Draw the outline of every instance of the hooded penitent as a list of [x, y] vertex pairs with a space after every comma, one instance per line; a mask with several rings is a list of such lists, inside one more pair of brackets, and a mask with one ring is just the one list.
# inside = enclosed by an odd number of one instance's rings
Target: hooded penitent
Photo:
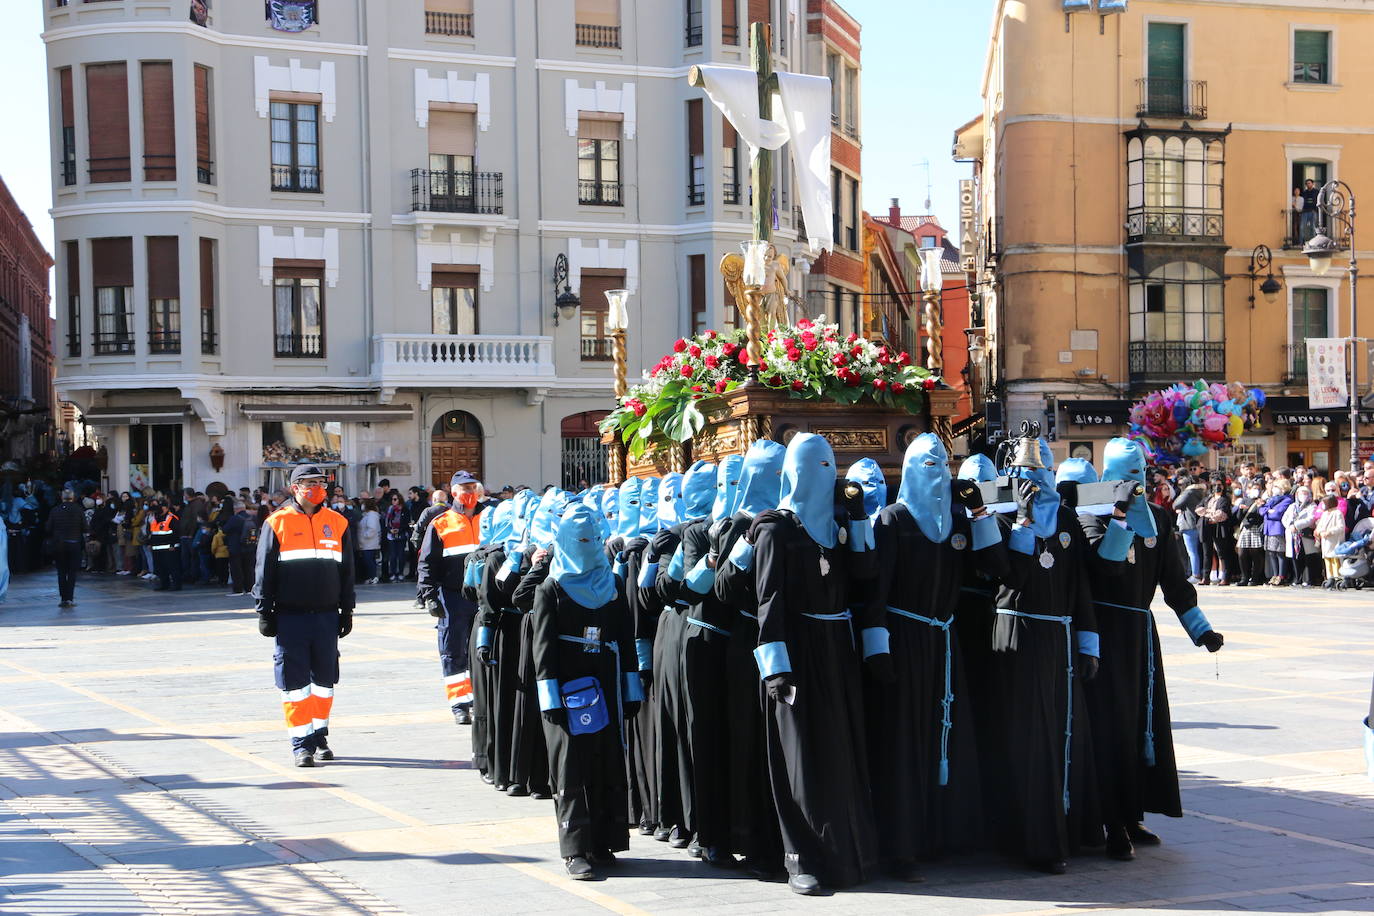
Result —
[[887, 505], [887, 486], [882, 469], [874, 459], [865, 457], [860, 459], [851, 466], [846, 475], [846, 480], [859, 484], [863, 491], [865, 510], [870, 518], [876, 518], [881, 509]]
[[683, 475], [676, 472], [665, 474], [660, 483], [658, 494], [658, 530], [670, 528], [682, 520], [681, 515], [682, 489]]
[[781, 489], [781, 475], [786, 449], [780, 444], [771, 440], [758, 440], [750, 446], [744, 457], [744, 465], [740, 477], [740, 496], [736, 511], [751, 516], [777, 507]]
[[821, 436], [809, 433], [799, 433], [787, 445], [783, 464], [781, 497], [777, 508], [793, 512], [811, 538], [824, 548], [833, 548], [836, 544], [838, 527], [835, 521], [835, 484], [837, 477], [833, 451], [827, 440]]
[[696, 461], [683, 477], [681, 509], [679, 517], [680, 522], [694, 521], [709, 516], [714, 500], [717, 471], [715, 464], [703, 461]]
[[617, 500], [617, 517], [615, 531], [615, 535], [627, 541], [638, 535], [641, 522], [640, 498], [643, 482], [640, 478], [629, 478], [620, 485]]
[[972, 454], [961, 465], [957, 475], [958, 478], [983, 482], [993, 481], [999, 476], [992, 460], [983, 454]]
[[575, 603], [587, 608], [599, 608], [611, 602], [617, 594], [616, 582], [603, 548], [597, 515], [584, 505], [572, 505], [562, 516], [556, 532], [554, 558], [550, 567], [550, 576]]
[[643, 480], [640, 491], [640, 524], [638, 532], [638, 537], [651, 538], [658, 529], [658, 514], [661, 483], [660, 478], [650, 477]]
[[1047, 444], [1042, 438], [1039, 442], [1040, 459], [1044, 467], [1039, 469], [1025, 468], [1017, 468], [1017, 475], [1034, 481], [1039, 488], [1033, 499], [1033, 520], [1032, 529], [1035, 535], [1042, 538], [1052, 537], [1057, 529], [1057, 516], [1061, 501], [1056, 485], [1053, 469], [1053, 456]]
[[1078, 492], [1078, 485], [1096, 483], [1098, 479], [1097, 472], [1091, 463], [1081, 458], [1069, 458], [1062, 463], [1056, 472], [1056, 488], [1064, 505], [1076, 511], [1079, 505]]
[[722, 460], [717, 469], [716, 489], [711, 511], [711, 519], [718, 520], [733, 516], [739, 504], [741, 492], [741, 475], [744, 467], [745, 455], [731, 455]]
[[554, 536], [561, 517], [569, 505], [569, 496], [566, 491], [550, 488], [543, 496], [534, 514], [530, 529], [530, 541], [537, 548], [546, 549], [554, 543]]
[[[1146, 461], [1143, 449], [1135, 440], [1117, 437], [1110, 440], [1104, 450], [1104, 461], [1102, 477], [1103, 481], [1134, 481], [1144, 486]], [[1146, 499], [1138, 498], [1133, 500], [1127, 512], [1126, 522], [1135, 534], [1145, 537], [1155, 537], [1157, 533], [1154, 516]]]
[[898, 501], [907, 508], [925, 537], [935, 543], [943, 543], [948, 539], [953, 527], [951, 477], [948, 465], [948, 454], [937, 436], [931, 433], [923, 433], [914, 439], [905, 451]]

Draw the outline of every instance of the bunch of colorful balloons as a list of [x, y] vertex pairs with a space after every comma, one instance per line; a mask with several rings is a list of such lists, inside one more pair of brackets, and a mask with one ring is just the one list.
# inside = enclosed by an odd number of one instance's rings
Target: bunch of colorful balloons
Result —
[[1186, 459], [1204, 455], [1209, 448], [1219, 450], [1230, 447], [1243, 432], [1258, 426], [1266, 395], [1259, 389], [1247, 389], [1237, 381], [1227, 385], [1199, 380], [1190, 385], [1179, 384], [1150, 394], [1132, 406], [1130, 414], [1130, 437], [1142, 443], [1153, 463], [1161, 465], [1177, 465]]

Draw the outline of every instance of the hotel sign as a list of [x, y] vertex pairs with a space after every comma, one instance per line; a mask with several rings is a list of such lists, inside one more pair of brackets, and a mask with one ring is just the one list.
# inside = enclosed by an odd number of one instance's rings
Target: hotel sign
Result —
[[976, 270], [977, 232], [977, 199], [974, 179], [959, 180], [960, 236], [961, 267], [966, 273]]

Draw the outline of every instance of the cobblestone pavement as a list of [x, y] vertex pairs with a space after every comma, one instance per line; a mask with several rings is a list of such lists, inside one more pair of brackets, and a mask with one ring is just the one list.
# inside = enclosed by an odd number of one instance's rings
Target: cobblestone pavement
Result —
[[606, 881], [575, 885], [561, 873], [550, 802], [508, 798], [483, 785], [469, 765], [468, 730], [454, 725], [444, 704], [430, 618], [411, 608], [409, 586], [363, 587], [354, 634], [347, 639], [331, 737], [341, 759], [310, 771], [292, 768], [270, 669], [270, 643], [257, 635], [249, 601], [206, 589], [155, 595], [124, 579], [83, 577], [73, 611], [58, 610], [54, 577], [17, 577], [0, 612], [0, 912], [32, 914], [434, 913], [462, 909], [478, 913], [722, 913], [915, 911], [956, 914], [1183, 911], [1374, 912], [1374, 785], [1364, 779], [1358, 741], [1374, 663], [1374, 603], [1365, 594], [1207, 588], [1202, 605], [1228, 642], [1217, 658], [1191, 646], [1166, 610], [1161, 620], [1187, 814], [1180, 820], [1152, 819], [1166, 843], [1126, 865], [1095, 857], [1074, 860], [1067, 876], [1042, 877], [990, 856], [935, 864], [920, 887], [878, 882], [817, 900], [715, 870], [636, 833], [622, 866]]

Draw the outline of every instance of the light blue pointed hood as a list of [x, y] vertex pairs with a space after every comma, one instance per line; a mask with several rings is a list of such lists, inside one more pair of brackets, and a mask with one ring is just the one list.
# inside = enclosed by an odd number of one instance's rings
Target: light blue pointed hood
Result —
[[695, 461], [684, 476], [682, 483], [682, 504], [679, 521], [685, 522], [698, 520], [706, 517], [710, 514], [714, 499], [717, 470], [714, 464], [704, 461]]
[[743, 455], [733, 455], [725, 457], [718, 466], [715, 495], [711, 511], [712, 521], [732, 517], [740, 501], [741, 489], [741, 478], [745, 459]]
[[663, 476], [659, 484], [658, 497], [658, 526], [656, 530], [666, 530], [681, 521], [682, 486], [683, 474], [676, 472], [672, 472]]
[[1058, 468], [1055, 475], [1056, 483], [1071, 482], [1081, 484], [1089, 484], [1098, 482], [1099, 478], [1095, 469], [1091, 463], [1081, 458], [1068, 458]]
[[932, 433], [922, 433], [912, 441], [905, 452], [898, 501], [907, 508], [924, 536], [933, 543], [944, 543], [952, 533], [953, 520], [951, 478], [948, 453], [938, 437]]
[[661, 480], [655, 476], [643, 480], [640, 492], [640, 525], [637, 533], [638, 537], [651, 538], [658, 529], [659, 496], [661, 485]]
[[574, 602], [586, 608], [595, 609], [610, 603], [617, 594], [616, 580], [604, 550], [597, 514], [583, 504], [573, 504], [564, 513], [559, 522], [555, 540], [554, 556], [550, 568], [550, 578], [556, 581]]
[[619, 490], [614, 487], [606, 487], [602, 490], [601, 499], [601, 514], [604, 521], [608, 539], [613, 536], [617, 525]]
[[778, 508], [793, 512], [812, 539], [825, 548], [833, 548], [837, 540], [838, 527], [835, 521], [835, 484], [837, 476], [833, 451], [825, 437], [809, 433], [798, 433], [787, 446], [783, 464], [781, 493]]
[[529, 531], [529, 540], [538, 548], [546, 549], [554, 543], [556, 530], [560, 519], [569, 504], [569, 493], [552, 487], [542, 496], [533, 516]]
[[611, 537], [611, 528], [602, 508], [603, 496], [604, 492], [616, 492], [613, 490], [607, 491], [600, 487], [594, 487], [588, 489], [577, 502], [587, 508], [593, 515], [596, 520], [603, 542]]
[[1039, 490], [1035, 496], [1033, 506], [1034, 521], [1031, 527], [1036, 536], [1043, 538], [1051, 538], [1057, 531], [1058, 515], [1061, 499], [1057, 489], [1053, 468], [1053, 456], [1045, 439], [1039, 439], [1040, 458], [1045, 467], [1041, 469], [1018, 468], [1019, 475], [1032, 480], [1039, 486]]
[[736, 510], [752, 517], [762, 512], [777, 508], [781, 493], [781, 477], [786, 451], [784, 446], [772, 440], [760, 439], [753, 443], [746, 452], [743, 469], [740, 478], [740, 498]]
[[876, 461], [866, 457], [860, 459], [851, 466], [846, 474], [846, 479], [860, 485], [863, 491], [865, 509], [870, 519], [876, 519], [877, 515], [888, 502], [888, 490], [883, 471]]
[[515, 536], [515, 522], [516, 508], [512, 501], [506, 500], [493, 507], [489, 507], [483, 511], [481, 523], [483, 544], [496, 544], [504, 546]]
[[620, 485], [617, 500], [617, 515], [615, 535], [627, 541], [638, 535], [641, 522], [640, 498], [643, 481], [639, 478], [628, 478]]
[[532, 490], [527, 488], [516, 493], [514, 497], [508, 501], [513, 505], [512, 535], [505, 542], [504, 549], [508, 554], [517, 549], [525, 537], [531, 525], [534, 512], [538, 508], [539, 500], [538, 495]]
[[957, 475], [959, 479], [973, 480], [980, 482], [994, 481], [999, 476], [993, 461], [984, 454], [979, 453], [971, 455], [962, 462]]
[[493, 542], [491, 534], [491, 530], [494, 513], [490, 507], [486, 507], [481, 510], [479, 514], [479, 545], [487, 545]]
[[[1146, 457], [1140, 444], [1132, 439], [1118, 437], [1109, 440], [1104, 450], [1102, 480], [1107, 481], [1134, 481], [1144, 486], [1146, 482]], [[1127, 512], [1126, 522], [1135, 534], [1145, 537], [1154, 537], [1158, 534], [1154, 517], [1147, 500], [1142, 496], [1132, 501], [1131, 507]]]

